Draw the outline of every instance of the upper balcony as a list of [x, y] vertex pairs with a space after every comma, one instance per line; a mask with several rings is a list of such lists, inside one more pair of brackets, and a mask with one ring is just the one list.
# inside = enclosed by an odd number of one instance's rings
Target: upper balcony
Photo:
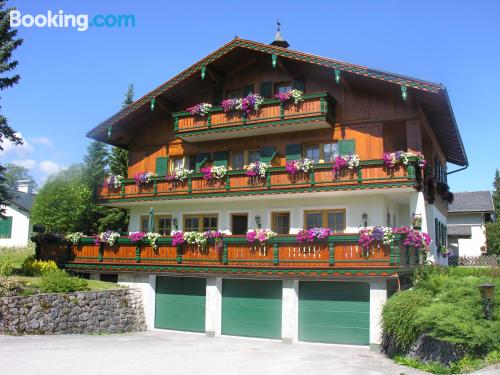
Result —
[[335, 99], [325, 92], [303, 94], [303, 102], [297, 105], [281, 103], [278, 99], [265, 99], [263, 104], [258, 111], [247, 114], [243, 112], [233, 113], [225, 113], [222, 107], [213, 107], [207, 116], [198, 116], [185, 111], [173, 113], [175, 133], [177, 137], [190, 142], [198, 142], [277, 133], [326, 128], [331, 127], [334, 123], [334, 115]]

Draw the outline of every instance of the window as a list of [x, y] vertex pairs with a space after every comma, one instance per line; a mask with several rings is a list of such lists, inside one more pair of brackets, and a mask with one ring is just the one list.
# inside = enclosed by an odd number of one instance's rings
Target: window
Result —
[[290, 230], [290, 213], [288, 212], [273, 212], [272, 215], [272, 230], [277, 233], [280, 234], [289, 234]]
[[184, 158], [182, 157], [173, 157], [171, 160], [171, 168], [170, 172], [174, 172], [177, 169], [183, 168], [184, 166]]
[[249, 164], [260, 160], [260, 151], [258, 150], [252, 150], [248, 151], [248, 158], [247, 163]]
[[337, 233], [345, 231], [345, 210], [313, 210], [304, 212], [304, 225], [305, 229], [311, 229], [317, 227], [326, 227], [330, 228], [333, 232]]
[[144, 215], [140, 217], [140, 231], [145, 232], [149, 232], [149, 216]]
[[244, 213], [246, 214], [232, 214], [231, 217], [231, 230], [233, 235], [242, 235], [247, 233], [248, 227], [248, 214]]
[[233, 170], [240, 170], [244, 168], [244, 151], [238, 151], [232, 153], [232, 158], [231, 165]]
[[321, 159], [326, 163], [328, 163], [333, 162], [335, 158], [339, 153], [338, 143], [334, 142], [336, 143], [333, 143], [323, 144], [323, 155], [319, 158]]
[[237, 99], [242, 97], [241, 93], [241, 89], [236, 89], [238, 90], [228, 90], [226, 94], [226, 99]]
[[171, 234], [172, 222], [171, 216], [159, 216], [155, 218], [156, 223], [155, 228], [158, 233], [163, 236], [167, 236]]
[[319, 145], [307, 145], [305, 146], [304, 147], [304, 157], [311, 160], [315, 163], [319, 163], [320, 159], [320, 150]]
[[201, 215], [184, 215], [184, 231], [193, 231], [202, 232], [212, 230], [217, 230], [218, 227], [217, 222], [217, 214], [205, 214]]
[[11, 216], [7, 216], [3, 218], [0, 218], [0, 238], [11, 238], [12, 224], [12, 218]]
[[290, 82], [281, 82], [275, 84], [275, 94], [282, 94], [292, 90], [292, 83]]
[[195, 155], [191, 155], [190, 154], [188, 164], [189, 162], [188, 169], [191, 170], [195, 170], [196, 168], [196, 164], [197, 156]]

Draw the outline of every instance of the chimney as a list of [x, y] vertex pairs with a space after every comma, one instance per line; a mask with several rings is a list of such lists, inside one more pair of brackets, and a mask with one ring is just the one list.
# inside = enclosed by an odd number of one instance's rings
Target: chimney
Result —
[[285, 40], [283, 38], [281, 35], [280, 31], [281, 27], [281, 24], [279, 20], [277, 20], [277, 29], [274, 40], [271, 44], [272, 45], [284, 48], [288, 48], [289, 47], [289, 43]]
[[27, 180], [18, 180], [17, 185], [17, 190], [20, 192], [31, 194], [34, 194], [34, 181], [29, 179]]

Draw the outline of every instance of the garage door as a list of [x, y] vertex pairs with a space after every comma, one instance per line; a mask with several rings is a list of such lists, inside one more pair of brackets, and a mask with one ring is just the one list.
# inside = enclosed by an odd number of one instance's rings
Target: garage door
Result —
[[301, 282], [299, 292], [299, 340], [304, 341], [346, 344], [369, 345], [369, 284], [365, 283], [307, 282]]
[[254, 280], [240, 280], [224, 279], [222, 293], [222, 333], [229, 335], [246, 336], [281, 339], [282, 290], [282, 281]]
[[200, 332], [205, 332], [205, 310], [206, 288], [206, 279], [202, 278], [178, 277], [157, 277], [156, 286], [155, 319], [155, 327], [158, 328]]

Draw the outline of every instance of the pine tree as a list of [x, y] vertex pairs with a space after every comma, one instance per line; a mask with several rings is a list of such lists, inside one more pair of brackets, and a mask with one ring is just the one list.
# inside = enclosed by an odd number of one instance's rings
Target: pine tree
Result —
[[94, 190], [98, 185], [102, 185], [103, 182], [108, 172], [107, 168], [109, 156], [108, 149], [107, 145], [101, 142], [97, 141], [92, 141], [87, 148], [87, 153], [84, 157], [84, 162], [86, 166], [86, 172], [89, 185]]
[[[111, 151], [110, 158], [109, 162], [110, 172], [115, 175], [120, 175], [126, 177], [128, 176], [128, 150], [117, 147], [113, 147]], [[122, 108], [125, 108], [133, 102], [134, 92], [134, 85], [130, 84], [125, 94], [125, 98], [122, 104]]]
[[[0, 0], [0, 91], [13, 86], [19, 82], [20, 78], [19, 74], [9, 75], [11, 71], [17, 67], [18, 62], [12, 59], [13, 52], [22, 44], [23, 40], [17, 37], [17, 30], [13, 30], [10, 26], [10, 20], [9, 13], [12, 8], [5, 9], [6, 2]], [[3, 150], [2, 143], [6, 140], [16, 144], [22, 144], [22, 140], [8, 124], [7, 118], [0, 113], [0, 151]], [[6, 185], [6, 180], [4, 175], [5, 171], [4, 167], [0, 165], [0, 206], [3, 206], [6, 201], [10, 198], [10, 194]], [[0, 215], [4, 213], [4, 209], [0, 209]]]
[[495, 217], [498, 222], [500, 218], [500, 173], [499, 169], [496, 169], [494, 182], [493, 183], [494, 190], [493, 194], [493, 198], [495, 213]]

